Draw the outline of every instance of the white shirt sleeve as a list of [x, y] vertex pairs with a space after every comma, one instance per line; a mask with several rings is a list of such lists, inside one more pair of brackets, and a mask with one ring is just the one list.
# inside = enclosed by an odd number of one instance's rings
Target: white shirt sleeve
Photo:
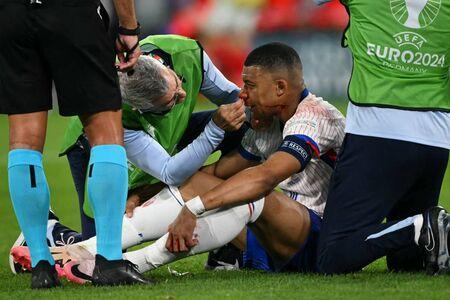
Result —
[[217, 105], [226, 104], [234, 102], [237, 100], [240, 90], [237, 85], [230, 81], [218, 70], [204, 50], [203, 53], [203, 59], [204, 77], [200, 91], [204, 96]]
[[220, 128], [211, 120], [207, 125], [202, 133], [190, 144], [180, 152], [172, 156], [155, 140], [149, 135], [143, 131], [137, 131], [125, 129], [124, 136], [125, 147], [129, 161], [142, 170], [169, 185], [179, 186], [189, 177], [195, 173], [204, 163], [208, 157], [221, 142], [223, 140], [225, 132]]

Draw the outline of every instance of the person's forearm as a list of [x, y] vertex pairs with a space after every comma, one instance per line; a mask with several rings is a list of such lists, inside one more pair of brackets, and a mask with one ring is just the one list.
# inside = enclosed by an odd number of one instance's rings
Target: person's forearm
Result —
[[147, 134], [141, 131], [125, 130], [124, 140], [128, 159], [137, 167], [167, 184], [178, 186], [191, 176], [201, 167], [208, 157], [221, 142], [223, 140], [225, 132], [220, 128], [211, 120], [207, 125], [202, 133], [190, 144], [180, 152], [172, 156], [156, 141]]
[[276, 178], [262, 165], [246, 169], [233, 176], [215, 188], [200, 196], [206, 211], [225, 206], [232, 206], [251, 202], [260, 199], [268, 194], [277, 186], [278, 182]]
[[224, 137], [225, 132], [215, 124], [212, 119], [207, 125], [202, 133], [192, 142], [185, 148], [178, 153], [168, 159], [165, 164], [163, 170], [164, 179], [174, 185], [179, 185], [201, 168], [201, 167], [217, 146], [220, 144]]
[[115, 8], [119, 21], [119, 25], [125, 28], [129, 29], [133, 29], [137, 27], [137, 21], [136, 17], [134, 4], [134, 0], [113, 0]]

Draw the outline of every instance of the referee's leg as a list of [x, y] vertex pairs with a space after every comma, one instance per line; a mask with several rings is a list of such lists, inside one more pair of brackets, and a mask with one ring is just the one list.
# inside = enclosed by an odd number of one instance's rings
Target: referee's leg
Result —
[[126, 156], [125, 150], [123, 146], [123, 129], [121, 121], [121, 110], [115, 111], [105, 111], [97, 113], [80, 116], [84, 129], [92, 148], [87, 173], [87, 186], [88, 198], [93, 209], [96, 227], [97, 237], [97, 253], [108, 260], [122, 260], [121, 238], [123, 214], [125, 210], [125, 204], [128, 188], [128, 178]]
[[[10, 150], [8, 158], [8, 178], [10, 195], [19, 225], [23, 233], [28, 246], [30, 250], [32, 266], [35, 269], [39, 263], [39, 268], [46, 264], [54, 265], [54, 261], [50, 253], [47, 243], [46, 237], [48, 214], [50, 207], [50, 195], [48, 186], [42, 163], [42, 153], [45, 139], [47, 120], [47, 111], [33, 113], [9, 115], [9, 138]], [[38, 288], [43, 286], [37, 285], [31, 285]]]
[[8, 176], [10, 196], [18, 222], [30, 250], [32, 268], [32, 288], [47, 288], [60, 285], [55, 275], [54, 262], [47, 245], [46, 235], [48, 216], [50, 205], [50, 194], [42, 163], [42, 153], [45, 140], [47, 121], [47, 112], [51, 107], [51, 81], [48, 69], [34, 43], [34, 29], [29, 17], [29, 11], [23, 1], [11, 2], [0, 4], [0, 113], [9, 115], [9, 137], [10, 151], [8, 155]]
[[347, 134], [332, 180], [327, 204], [324, 214], [324, 221], [320, 237], [318, 258], [320, 271], [327, 274], [353, 272], [361, 269], [373, 261], [392, 252], [415, 245], [414, 238], [415, 230], [413, 217], [405, 220], [382, 223], [385, 218], [400, 199], [402, 199], [421, 177], [423, 169], [417, 163], [427, 150], [425, 146], [405, 142]]

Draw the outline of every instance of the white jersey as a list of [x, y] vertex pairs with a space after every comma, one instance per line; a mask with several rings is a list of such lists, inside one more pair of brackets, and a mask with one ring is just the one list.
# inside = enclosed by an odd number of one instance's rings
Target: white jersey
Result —
[[277, 118], [267, 130], [261, 131], [248, 130], [241, 143], [240, 152], [245, 159], [263, 161], [278, 150], [285, 138], [292, 135], [305, 136], [313, 141], [311, 145], [315, 154], [306, 166], [304, 170], [292, 176], [279, 184], [282, 191], [288, 196], [304, 205], [322, 216], [327, 198], [330, 178], [334, 168], [334, 164], [344, 138], [345, 118], [336, 108], [321, 98], [310, 93], [299, 104], [295, 114], [283, 126]]

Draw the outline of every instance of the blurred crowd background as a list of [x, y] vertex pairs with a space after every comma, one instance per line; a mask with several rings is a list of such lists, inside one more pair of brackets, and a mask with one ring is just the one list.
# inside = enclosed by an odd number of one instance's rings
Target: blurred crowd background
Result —
[[[292, 46], [300, 53], [304, 67], [304, 74], [308, 88], [314, 93], [336, 100], [345, 99], [348, 81], [351, 71], [351, 57], [348, 51], [340, 47], [340, 41], [348, 20], [347, 13], [338, 0], [319, 6], [311, 0], [136, 0], [136, 11], [142, 28], [141, 39], [151, 34], [160, 34], [169, 33], [182, 35], [197, 39], [202, 45], [218, 68], [231, 80], [241, 86], [241, 72], [244, 59], [251, 49], [261, 44], [272, 41], [284, 42]], [[102, 0], [114, 23], [115, 21], [111, 0]]]

